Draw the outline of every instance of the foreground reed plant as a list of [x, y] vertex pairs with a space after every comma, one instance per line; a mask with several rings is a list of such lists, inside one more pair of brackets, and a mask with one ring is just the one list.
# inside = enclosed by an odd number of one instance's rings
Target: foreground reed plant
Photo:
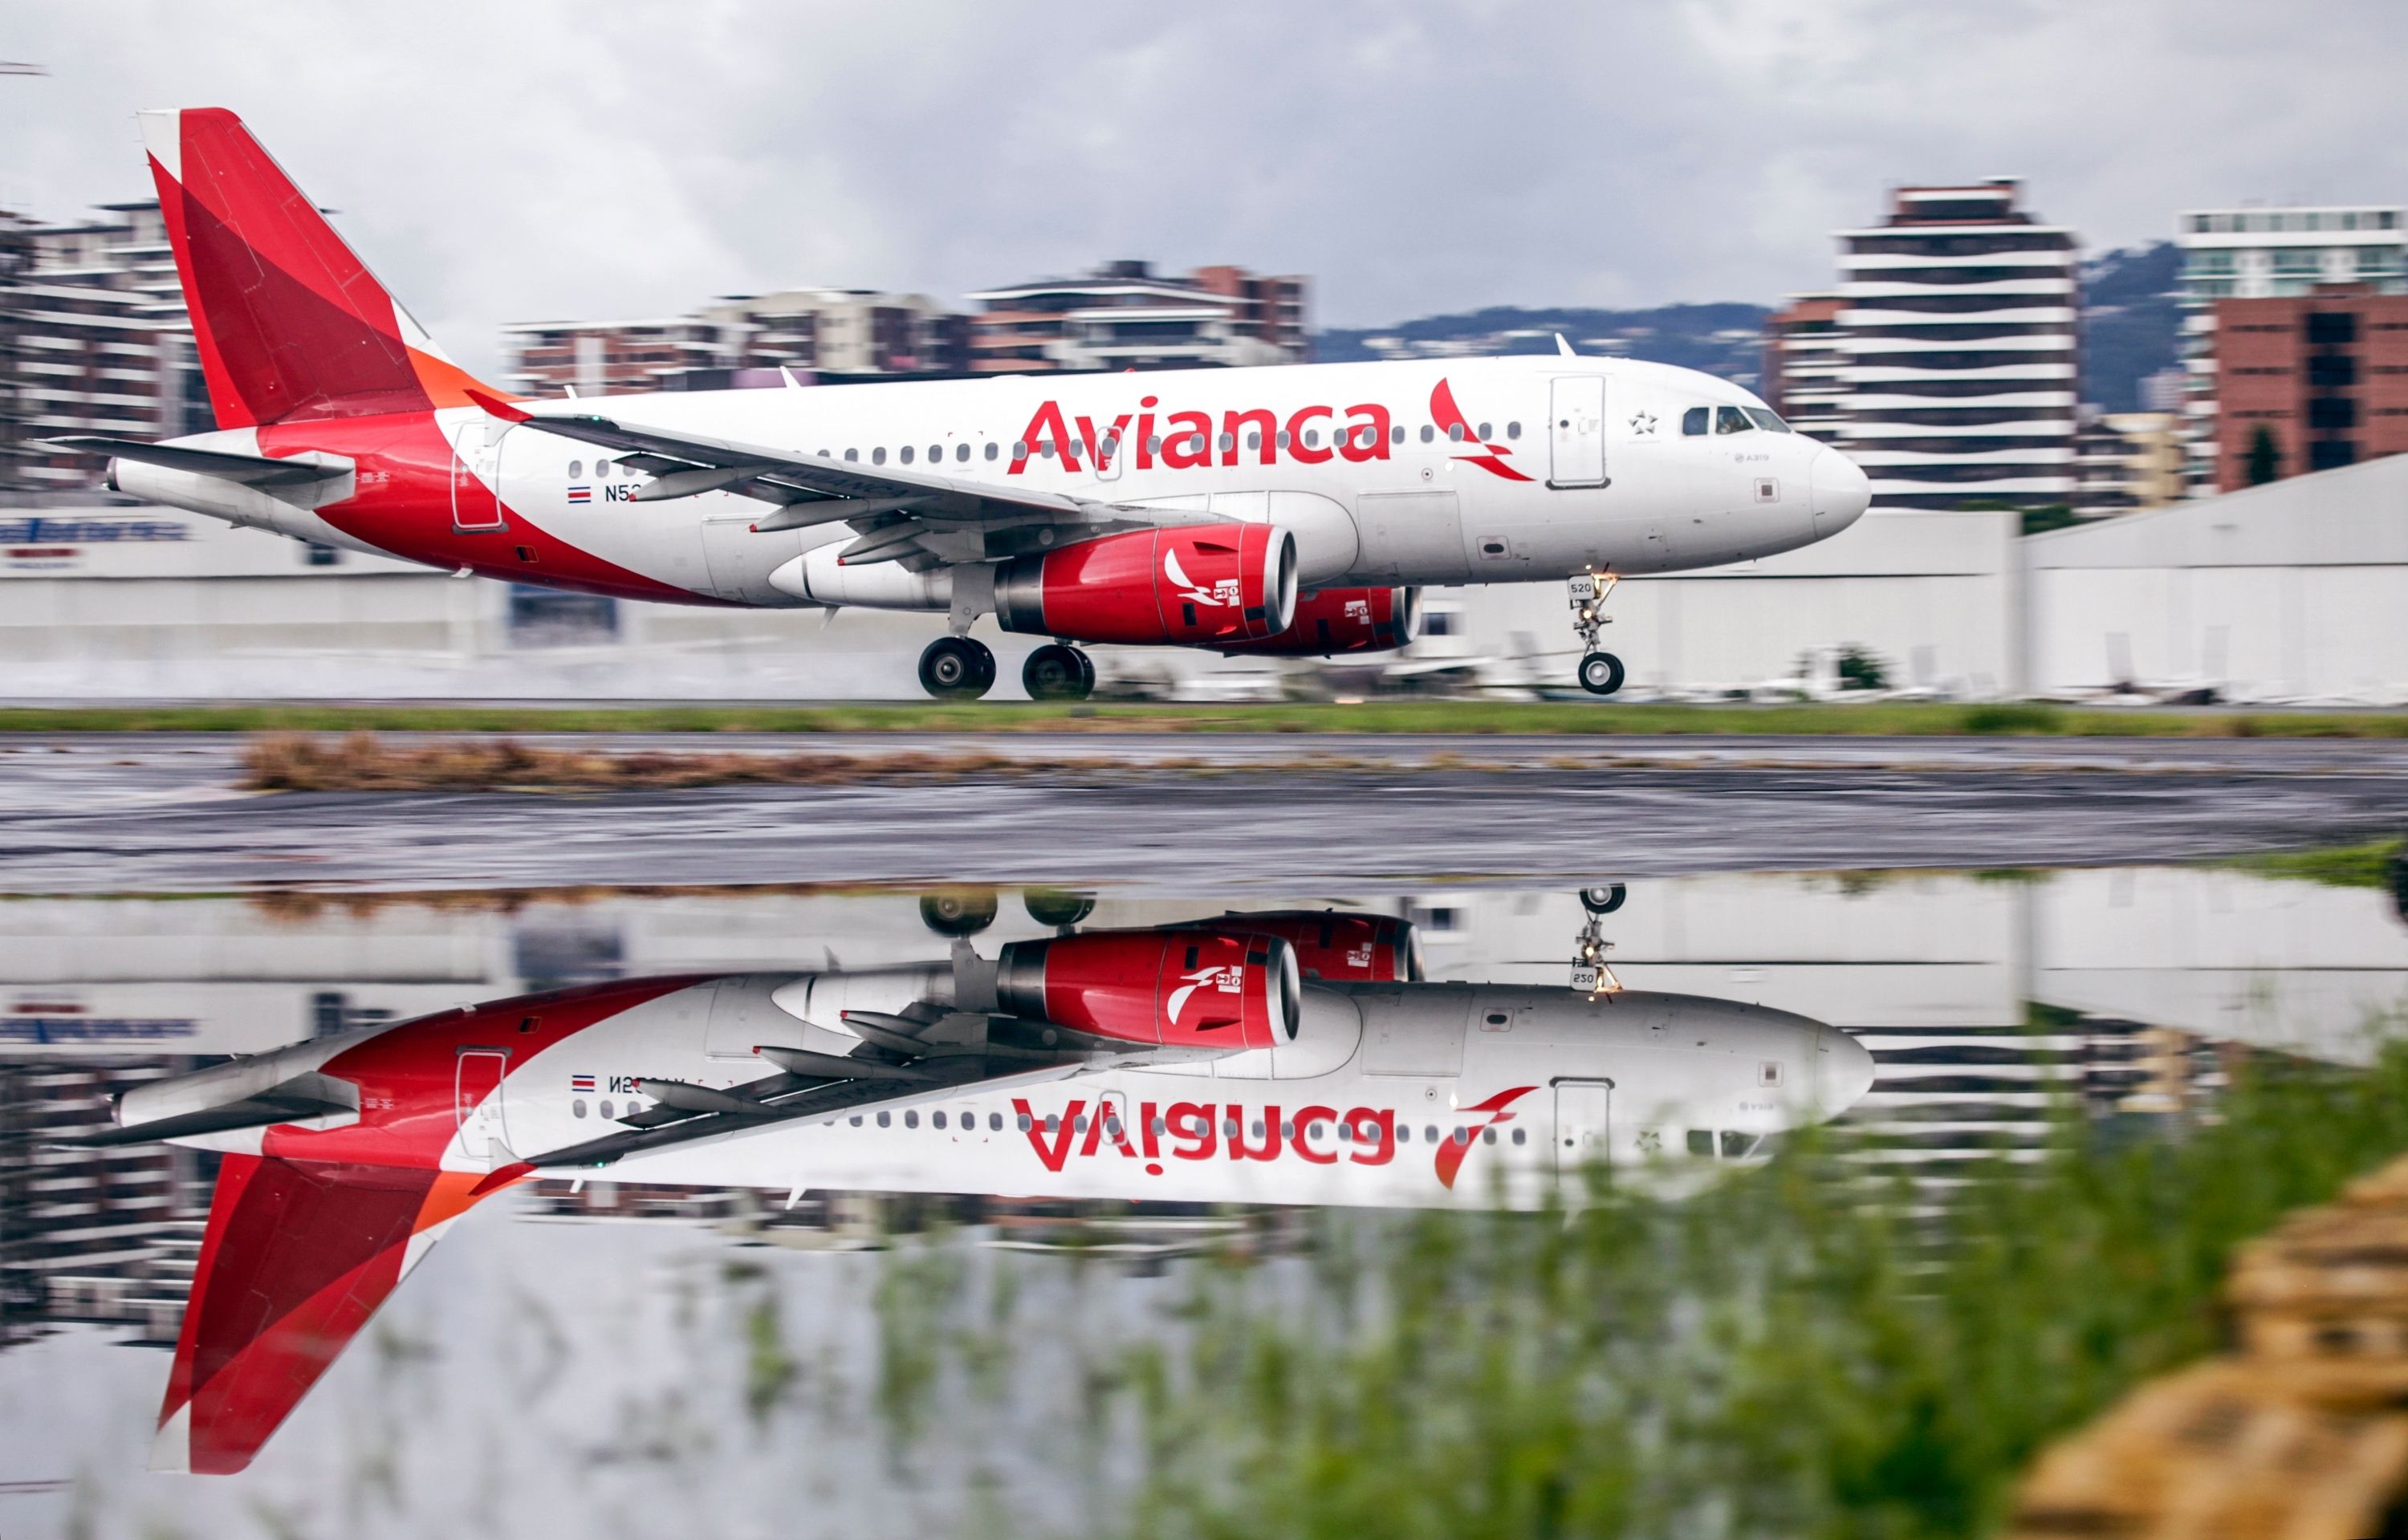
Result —
[[2368, 1071], [2261, 1061], [2208, 1111], [2185, 1120], [2097, 1119], [2062, 1110], [2040, 1161], [1980, 1160], [1935, 1188], [1845, 1129], [1803, 1134], [1772, 1164], [1677, 1203], [1594, 1180], [1584, 1203], [1554, 1213], [1330, 1218], [1310, 1268], [1202, 1267], [1160, 1340], [1125, 1350], [1116, 1378], [1133, 1389], [1144, 1457], [1126, 1528], [1154, 1537], [1699, 1535], [1963, 1536], [1996, 1524], [2015, 1476], [2038, 1448], [2143, 1377], [2213, 1348], [2222, 1268], [2235, 1245], [2408, 1146], [2408, 1050], [2389, 1048]]

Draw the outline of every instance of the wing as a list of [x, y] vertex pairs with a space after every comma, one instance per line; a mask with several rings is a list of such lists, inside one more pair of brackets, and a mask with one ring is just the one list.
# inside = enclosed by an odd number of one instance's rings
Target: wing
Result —
[[1118, 531], [1182, 523], [1230, 521], [1195, 511], [1140, 508], [899, 467], [879, 466], [629, 424], [598, 415], [526, 409], [471, 389], [471, 400], [492, 416], [628, 456], [652, 478], [633, 494], [638, 502], [659, 501], [723, 490], [783, 506], [754, 522], [761, 532], [835, 522], [848, 523], [859, 535], [838, 557], [848, 565], [897, 560], [914, 567], [995, 560]]
[[497, 1183], [479, 1176], [231, 1155], [222, 1160], [161, 1415], [151, 1462], [156, 1469], [222, 1475], [242, 1470], [447, 1225]]
[[1043, 1023], [920, 1005], [902, 1016], [851, 1010], [843, 1019], [863, 1043], [852, 1057], [843, 1057], [764, 1045], [753, 1051], [783, 1071], [725, 1091], [645, 1077], [640, 1089], [656, 1102], [625, 1131], [525, 1158], [512, 1172], [560, 1172], [611, 1164], [629, 1156], [710, 1139], [740, 1135], [784, 1123], [942, 1100], [972, 1088], [984, 1091], [1064, 1078], [1111, 1068], [1221, 1054], [1106, 1040]]

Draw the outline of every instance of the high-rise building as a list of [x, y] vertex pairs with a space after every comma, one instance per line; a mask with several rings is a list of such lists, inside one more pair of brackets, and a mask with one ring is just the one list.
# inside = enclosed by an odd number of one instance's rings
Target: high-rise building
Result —
[[2335, 468], [2382, 456], [2408, 452], [2408, 293], [2382, 292], [2372, 282], [2313, 285], [2297, 297], [2218, 298], [2208, 308], [2197, 363], [2214, 412], [2191, 419], [2194, 435], [2202, 420], [2213, 426], [2205, 456], [2193, 453], [2193, 468], [2203, 466], [2213, 491], [2227, 491], [2305, 472]]
[[216, 426], [201, 386], [179, 283], [155, 200], [102, 206], [92, 220], [59, 226], [12, 221], [1, 259], [17, 269], [13, 281], [0, 281], [0, 364], [7, 374], [0, 421], [0, 488], [16, 495], [89, 490], [103, 471], [102, 458], [56, 451], [38, 441], [57, 435], [88, 434], [152, 437], [207, 431]]
[[1268, 364], [1304, 362], [1309, 354], [1305, 327], [1307, 280], [1299, 277], [1259, 278], [1234, 266], [1206, 267], [1184, 278], [1159, 278], [1143, 261], [1117, 261], [1081, 278], [1041, 279], [971, 294], [984, 308], [970, 319], [970, 369], [982, 374]]
[[2182, 498], [2185, 483], [2185, 453], [2178, 415], [2171, 412], [2104, 413], [2087, 417], [2077, 431], [2077, 487], [2071, 508], [2082, 518], [2098, 518], [2165, 506]]
[[1839, 318], [1848, 302], [1833, 294], [1793, 294], [1788, 305], [1765, 319], [1761, 394], [1794, 429], [1828, 443], [1837, 439], [1848, 389], [1841, 376], [1846, 359], [1839, 348]]
[[2071, 229], [2041, 222], [2023, 207], [2020, 182], [2000, 178], [1971, 184], [1898, 188], [1883, 224], [1837, 233], [1842, 245], [1841, 298], [1832, 344], [1842, 359], [1836, 442], [1870, 474], [1875, 503], [1895, 507], [1947, 508], [1985, 502], [2025, 506], [2071, 503], [2074, 489], [2077, 283], [2076, 239]]
[[2324, 284], [2364, 284], [2368, 292], [2390, 296], [2408, 292], [2408, 211], [2399, 206], [2362, 205], [2189, 210], [2179, 215], [2176, 239], [2184, 253], [2182, 282], [2185, 358], [2188, 376], [2184, 410], [2191, 493], [2203, 496], [2229, 486], [2227, 433], [2219, 400], [2214, 332], [2220, 303], [2227, 300], [2297, 299]]

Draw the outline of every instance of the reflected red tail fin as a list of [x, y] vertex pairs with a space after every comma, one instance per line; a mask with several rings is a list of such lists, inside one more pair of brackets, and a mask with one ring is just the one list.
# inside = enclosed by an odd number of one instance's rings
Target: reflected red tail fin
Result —
[[221, 1168], [160, 1419], [153, 1468], [218, 1475], [241, 1471], [452, 1219], [481, 1196], [478, 1175], [230, 1155]]
[[452, 363], [372, 275], [232, 112], [218, 107], [145, 111], [139, 116], [166, 229], [192, 318], [199, 360], [220, 427], [371, 415], [466, 404], [466, 389], [479, 383]]

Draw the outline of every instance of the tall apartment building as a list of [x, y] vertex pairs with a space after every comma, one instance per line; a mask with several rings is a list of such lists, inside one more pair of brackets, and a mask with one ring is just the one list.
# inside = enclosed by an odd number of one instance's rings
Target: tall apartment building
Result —
[[53, 450], [38, 441], [57, 435], [95, 434], [151, 437], [206, 431], [215, 426], [198, 376], [183, 299], [157, 204], [144, 201], [101, 207], [94, 219], [59, 226], [9, 220], [0, 261], [13, 275], [0, 275], [0, 365], [7, 377], [0, 391], [0, 490], [16, 496], [90, 489], [103, 471], [102, 459]]
[[[2360, 205], [2191, 210], [2179, 215], [2176, 239], [2184, 253], [2182, 283], [2187, 385], [2184, 405], [2190, 491], [2203, 496], [2231, 485], [2216, 362], [2215, 331], [2222, 301], [2297, 298], [2325, 284], [2364, 285], [2368, 292], [2386, 296], [2408, 292], [2408, 211], [2398, 206]], [[2273, 409], [2262, 402], [2252, 410]]]
[[1837, 441], [1847, 389], [1841, 376], [1845, 359], [1839, 347], [1839, 317], [1848, 303], [1835, 294], [1793, 294], [1788, 305], [1765, 319], [1761, 394], [1794, 429], [1828, 443]]
[[2203, 469], [2215, 492], [2408, 451], [2408, 294], [2381, 292], [2373, 282], [2314, 285], [2299, 297], [2219, 298], [2208, 308], [2200, 371], [2214, 402]]
[[1235, 266], [1206, 267], [1184, 278], [1157, 278], [1145, 261], [1116, 261], [1081, 278], [1041, 279], [971, 294], [983, 310], [970, 319], [970, 369], [982, 374], [1269, 364], [1304, 362], [1310, 354], [1305, 329], [1308, 280], [1300, 277], [1259, 278]]
[[2023, 207], [2020, 182], [2000, 178], [1974, 184], [1897, 188], [1888, 218], [1878, 226], [1842, 231], [1842, 301], [1831, 344], [1842, 359], [1835, 442], [1869, 472], [1876, 503], [1893, 507], [1948, 508], [1983, 501], [2028, 506], [2070, 503], [2074, 491], [2077, 283], [2076, 239], [2071, 229], [2042, 222]]
[[2086, 418], [2077, 430], [2076, 489], [2071, 509], [2082, 518], [2097, 518], [2162, 506], [2181, 499], [2186, 485], [2185, 450], [2178, 414], [2170, 412], [2107, 413]]
[[662, 320], [511, 323], [502, 329], [509, 356], [505, 381], [530, 393], [553, 393], [571, 387], [580, 394], [780, 383], [780, 367], [841, 378], [964, 373], [968, 365], [968, 318], [949, 311], [927, 296], [863, 291], [795, 290], [717, 300], [691, 315]]

